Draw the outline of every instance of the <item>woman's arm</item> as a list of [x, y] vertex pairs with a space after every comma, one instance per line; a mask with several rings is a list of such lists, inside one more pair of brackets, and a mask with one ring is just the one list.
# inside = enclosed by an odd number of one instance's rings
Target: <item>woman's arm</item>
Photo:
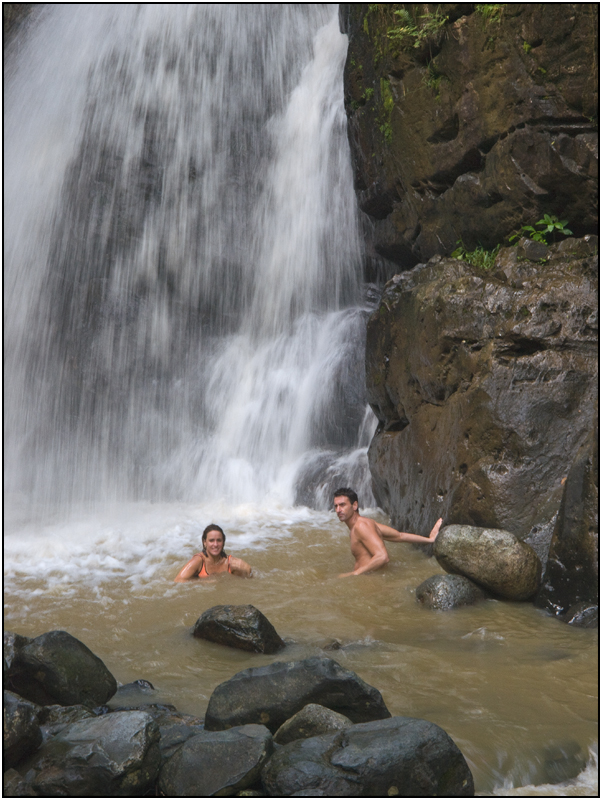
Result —
[[204, 560], [204, 555], [200, 553], [194, 555], [192, 559], [182, 568], [175, 578], [173, 582], [184, 582], [196, 578], [202, 567]]
[[237, 575], [241, 577], [252, 577], [252, 568], [245, 562], [241, 559], [233, 557], [231, 557], [230, 562], [230, 569], [231, 573]]

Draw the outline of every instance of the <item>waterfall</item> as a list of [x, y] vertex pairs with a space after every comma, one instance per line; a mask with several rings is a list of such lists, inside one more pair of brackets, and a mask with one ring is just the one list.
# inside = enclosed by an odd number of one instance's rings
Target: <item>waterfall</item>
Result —
[[134, 499], [243, 502], [270, 498], [328, 506], [326, 486], [349, 477], [372, 501], [365, 451], [375, 421], [365, 402], [363, 359], [367, 306], [362, 300], [361, 249], [346, 132], [341, 79], [348, 41], [339, 31], [336, 5], [93, 4], [44, 6], [26, 36], [9, 49], [5, 96], [6, 491], [27, 504]]

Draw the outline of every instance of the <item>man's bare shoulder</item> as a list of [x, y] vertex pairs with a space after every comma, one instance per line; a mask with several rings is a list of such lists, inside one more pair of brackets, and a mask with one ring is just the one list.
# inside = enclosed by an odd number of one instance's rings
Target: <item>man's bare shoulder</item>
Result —
[[374, 535], [379, 536], [378, 529], [375, 521], [368, 517], [359, 516], [354, 526], [354, 532], [362, 536], [363, 535], [372, 536]]

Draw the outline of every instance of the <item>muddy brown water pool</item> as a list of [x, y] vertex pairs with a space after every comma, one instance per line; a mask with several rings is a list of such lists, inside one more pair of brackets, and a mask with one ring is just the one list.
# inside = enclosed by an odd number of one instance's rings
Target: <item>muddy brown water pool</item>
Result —
[[[328, 655], [380, 690], [391, 714], [425, 718], [445, 728], [463, 752], [473, 772], [477, 794], [559, 794], [596, 795], [596, 746], [598, 726], [598, 631], [569, 628], [530, 605], [490, 600], [474, 607], [445, 612], [423, 609], [415, 600], [414, 589], [426, 578], [443, 572], [436, 561], [410, 545], [388, 544], [391, 560], [386, 569], [373, 575], [338, 580], [337, 574], [352, 568], [346, 530], [333, 515], [290, 508], [267, 512], [249, 507], [226, 513], [225, 509], [147, 505], [77, 515], [36, 524], [17, 520], [7, 526], [5, 545], [5, 628], [31, 637], [53, 629], [66, 629], [101, 657], [120, 683], [145, 678], [156, 687], [155, 699], [173, 704], [182, 711], [202, 716], [214, 687], [240, 670], [278, 660], [295, 660], [314, 655]], [[247, 653], [194, 639], [190, 630], [201, 613], [213, 605], [248, 603], [261, 609], [289, 645], [274, 657]], [[173, 583], [173, 576], [197, 548], [204, 523], [220, 520], [228, 533], [227, 550], [251, 563], [256, 576], [248, 581], [227, 575], [183, 585]]]

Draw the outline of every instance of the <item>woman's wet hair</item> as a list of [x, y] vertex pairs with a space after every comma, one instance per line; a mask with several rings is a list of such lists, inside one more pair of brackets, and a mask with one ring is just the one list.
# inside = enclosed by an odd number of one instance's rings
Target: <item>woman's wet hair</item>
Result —
[[205, 546], [207, 535], [212, 531], [216, 531], [220, 533], [223, 540], [223, 544], [221, 554], [222, 557], [227, 557], [227, 554], [223, 548], [225, 544], [226, 537], [224, 532], [222, 528], [215, 524], [209, 524], [204, 530], [202, 536], [203, 549], [202, 550], [203, 554], [207, 556], [206, 548]]

